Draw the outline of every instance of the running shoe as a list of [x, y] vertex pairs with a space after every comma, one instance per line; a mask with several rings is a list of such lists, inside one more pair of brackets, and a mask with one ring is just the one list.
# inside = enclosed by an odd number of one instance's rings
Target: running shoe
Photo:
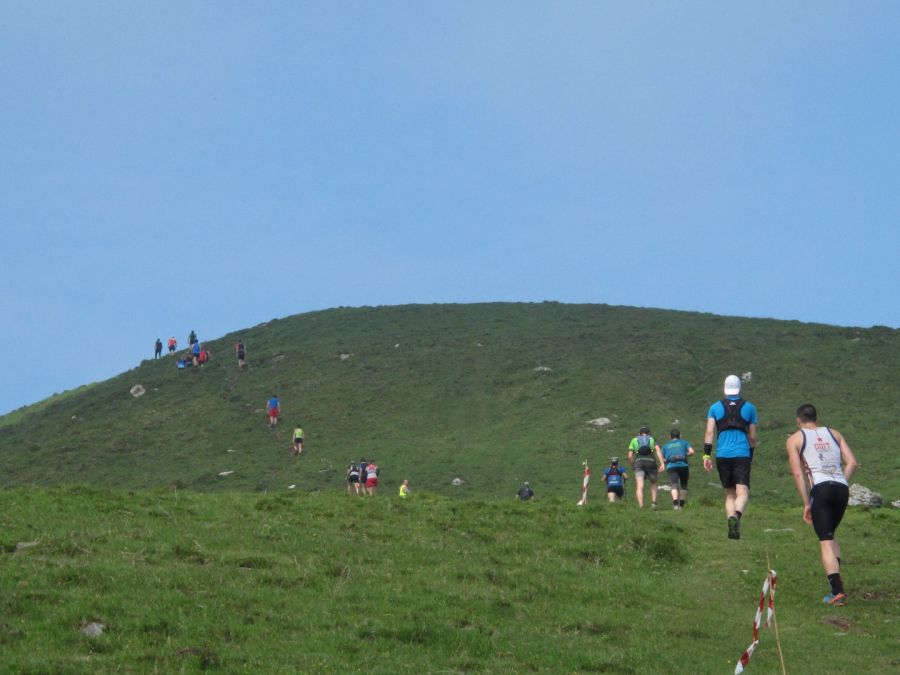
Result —
[[847, 596], [843, 593], [835, 594], [831, 593], [823, 597], [823, 603], [832, 606], [843, 606], [846, 604], [846, 600]]
[[733, 539], [740, 539], [740, 527], [739, 520], [733, 516], [728, 518], [728, 538]]

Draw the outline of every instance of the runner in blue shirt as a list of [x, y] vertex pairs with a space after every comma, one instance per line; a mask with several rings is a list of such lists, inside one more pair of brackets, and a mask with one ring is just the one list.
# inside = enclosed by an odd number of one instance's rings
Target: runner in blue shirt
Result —
[[725, 379], [724, 388], [725, 398], [713, 403], [708, 412], [704, 446], [703, 463], [706, 471], [711, 471], [713, 440], [716, 439], [716, 465], [722, 486], [725, 490], [725, 507], [728, 525], [728, 538], [740, 540], [740, 521], [749, 499], [751, 463], [757, 440], [758, 417], [756, 407], [741, 397], [741, 379], [735, 375], [730, 375]]
[[627, 470], [619, 467], [619, 457], [613, 457], [609, 466], [603, 473], [607, 488], [607, 495], [608, 501], [612, 502], [617, 501], [624, 496], [625, 490], [625, 482], [627, 479]]
[[280, 412], [280, 402], [277, 396], [273, 394], [267, 403], [267, 410], [269, 427], [274, 427], [277, 423]]

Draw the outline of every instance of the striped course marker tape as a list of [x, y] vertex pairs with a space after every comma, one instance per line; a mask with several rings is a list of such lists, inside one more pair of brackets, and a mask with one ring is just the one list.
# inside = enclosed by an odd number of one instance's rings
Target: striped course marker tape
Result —
[[743, 672], [755, 650], [759, 643], [759, 632], [761, 624], [763, 609], [766, 604], [766, 596], [768, 595], [767, 613], [765, 625], [767, 628], [772, 624], [774, 617], [774, 597], [776, 588], [777, 576], [775, 570], [769, 570], [763, 586], [754, 620], [753, 633], [753, 640], [749, 647], [742, 654], [736, 666], [734, 673], [737, 675]]
[[587, 500], [588, 486], [590, 478], [590, 470], [588, 466], [587, 459], [583, 463], [584, 468], [585, 468], [583, 480], [582, 496], [580, 501], [576, 505], [581, 506], [585, 504]]

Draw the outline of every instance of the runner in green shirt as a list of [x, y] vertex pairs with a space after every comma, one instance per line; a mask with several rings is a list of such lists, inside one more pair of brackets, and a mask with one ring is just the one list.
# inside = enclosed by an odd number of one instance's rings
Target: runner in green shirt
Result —
[[645, 476], [650, 482], [651, 507], [657, 509], [657, 479], [658, 473], [656, 459], [653, 451], [659, 452], [659, 448], [648, 427], [644, 426], [639, 431], [638, 435], [631, 440], [628, 449], [628, 460], [634, 471], [636, 494], [639, 508], [643, 508], [644, 502], [643, 488]]

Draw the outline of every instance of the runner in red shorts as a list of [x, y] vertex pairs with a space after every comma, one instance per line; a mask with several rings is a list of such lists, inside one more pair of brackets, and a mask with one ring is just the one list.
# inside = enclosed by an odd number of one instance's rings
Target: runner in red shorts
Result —
[[272, 398], [267, 402], [268, 423], [270, 427], [274, 427], [277, 423], [280, 412], [280, 402], [277, 396], [273, 394]]
[[365, 468], [366, 484], [365, 482], [366, 491], [369, 496], [373, 496], [375, 494], [378, 483], [378, 477], [380, 470], [378, 466], [374, 462], [370, 462]]

